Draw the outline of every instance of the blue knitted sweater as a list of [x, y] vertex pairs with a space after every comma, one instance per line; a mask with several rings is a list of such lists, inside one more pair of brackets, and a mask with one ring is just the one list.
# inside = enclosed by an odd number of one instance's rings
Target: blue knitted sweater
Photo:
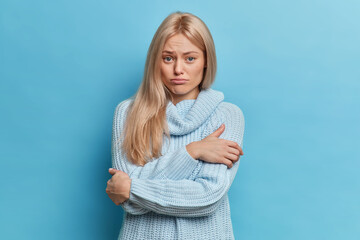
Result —
[[229, 170], [225, 164], [208, 163], [191, 157], [186, 149], [186, 145], [194, 141], [199, 141], [213, 132], [224, 122], [226, 128], [219, 138], [227, 139], [236, 142], [243, 147], [244, 117], [240, 108], [232, 103], [224, 102], [224, 94], [211, 88], [201, 91], [196, 99], [183, 100], [175, 105], [170, 101], [167, 106], [166, 116], [171, 136], [170, 141], [164, 136], [162, 151], [162, 156], [149, 162], [143, 166], [138, 166], [129, 162], [120, 148], [121, 139], [119, 138], [122, 131], [127, 109], [132, 98], [126, 99], [117, 105], [114, 116], [112, 138], [112, 167], [127, 173], [132, 180], [131, 185], [130, 198], [121, 205], [125, 212], [122, 226], [120, 231], [119, 238], [132, 240], [139, 239], [149, 240], [154, 239], [184, 239], [189, 240], [194, 239], [198, 240], [203, 239], [234, 239], [230, 213], [230, 207], [227, 193], [238, 169], [240, 161], [236, 162]]

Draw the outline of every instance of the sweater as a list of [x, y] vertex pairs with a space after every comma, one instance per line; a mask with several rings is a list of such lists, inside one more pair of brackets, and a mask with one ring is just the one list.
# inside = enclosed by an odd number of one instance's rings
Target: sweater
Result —
[[131, 240], [140, 239], [148, 240], [153, 239], [178, 239], [195, 240], [234, 239], [229, 202], [227, 193], [233, 181], [239, 166], [240, 161], [236, 162], [230, 170], [225, 164], [208, 163], [199, 159], [195, 159], [186, 151], [186, 145], [192, 142], [201, 140], [219, 128], [221, 124], [225, 123], [225, 131], [218, 137], [236, 142], [243, 148], [244, 120], [243, 112], [237, 105], [224, 101], [224, 94], [220, 91], [209, 88], [201, 90], [196, 99], [188, 99], [180, 101], [175, 106], [170, 100], [166, 109], [166, 118], [170, 133], [170, 141], [164, 134], [161, 156], [148, 162], [143, 166], [136, 165], [127, 160], [125, 155], [120, 148], [121, 139], [119, 138], [123, 128], [128, 107], [133, 99], [129, 98], [119, 103], [116, 107], [113, 120], [112, 145], [111, 149], [112, 155], [112, 167], [127, 173], [131, 179], [130, 199], [119, 205], [124, 209], [123, 221], [118, 238]]

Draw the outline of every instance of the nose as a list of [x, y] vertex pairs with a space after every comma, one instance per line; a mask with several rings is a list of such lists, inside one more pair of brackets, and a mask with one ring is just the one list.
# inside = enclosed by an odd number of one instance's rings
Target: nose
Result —
[[183, 74], [183, 67], [181, 61], [177, 60], [175, 63], [174, 70], [175, 74], [178, 75]]

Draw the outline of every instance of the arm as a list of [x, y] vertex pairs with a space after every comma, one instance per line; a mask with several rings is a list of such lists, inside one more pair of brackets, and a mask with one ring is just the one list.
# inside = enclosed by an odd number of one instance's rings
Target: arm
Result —
[[[121, 140], [120, 135], [121, 135], [126, 117], [127, 110], [131, 101], [127, 100], [123, 101], [116, 107], [113, 120], [112, 139], [111, 151], [112, 153], [112, 167], [128, 174], [131, 179], [166, 179], [170, 178], [176, 180], [190, 177], [194, 169], [198, 168], [199, 161], [191, 157], [191, 156], [187, 151], [185, 146], [168, 153], [142, 166], [137, 166], [126, 159], [125, 155], [121, 150], [120, 144]], [[127, 201], [121, 204], [121, 205], [125, 211], [134, 214], [143, 214], [150, 211]], [[183, 168], [183, 166], [188, 166], [187, 168]]]
[[[152, 211], [161, 214], [184, 217], [206, 216], [214, 212], [223, 196], [227, 193], [232, 183], [239, 166], [239, 160], [229, 170], [224, 164], [216, 164], [201, 162], [202, 167], [196, 176], [192, 179], [170, 180], [166, 179], [132, 179], [130, 195], [128, 202], [135, 205]], [[222, 106], [220, 111], [210, 127], [214, 129], [221, 125], [221, 123], [225, 122], [225, 130], [219, 138], [227, 139], [236, 142], [242, 147], [243, 143], [244, 125], [244, 119], [242, 111], [235, 105], [226, 103], [228, 104]]]
[[[126, 100], [119, 104], [116, 108], [113, 121], [112, 140], [112, 146], [111, 150], [112, 154], [112, 167], [127, 173], [131, 179], [166, 179], [170, 178], [174, 180], [181, 179], [189, 177], [200, 161], [193, 158], [188, 152], [185, 146], [167, 153], [164, 155], [147, 163], [143, 166], [136, 165], [127, 160], [125, 155], [121, 150], [120, 145], [122, 140], [120, 136], [122, 132], [126, 116], [126, 112], [130, 101]], [[183, 168], [184, 165], [188, 166], [187, 168]]]

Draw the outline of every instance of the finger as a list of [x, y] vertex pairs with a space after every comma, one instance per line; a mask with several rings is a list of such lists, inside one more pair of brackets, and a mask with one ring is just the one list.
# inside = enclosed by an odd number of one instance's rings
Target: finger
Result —
[[230, 152], [237, 155], [241, 155], [241, 149], [238, 148], [237, 143], [229, 140], [228, 139], [226, 143], [229, 148], [228, 148]]
[[229, 147], [229, 150], [228, 150], [230, 154], [231, 154], [235, 155], [236, 159], [241, 155], [239, 150], [237, 148], [233, 147]]
[[122, 197], [116, 194], [110, 193], [108, 195], [111, 200], [117, 205], [119, 205], [125, 201], [125, 200], [127, 200]]
[[113, 200], [114, 204], [119, 205], [120, 204], [119, 197], [115, 194], [110, 194], [112, 193], [108, 194], [108, 195], [112, 202]]
[[242, 149], [239, 145], [239, 144], [233, 141], [228, 140], [227, 142], [228, 146], [230, 146], [239, 150], [241, 156], [242, 155], [244, 154]]
[[109, 173], [112, 175], [114, 175], [118, 170], [111, 168], [109, 168]]
[[228, 160], [229, 159], [224, 159], [223, 161], [223, 165], [224, 163], [228, 168], [232, 168], [233, 164], [232, 161]]
[[240, 152], [240, 155], [244, 155], [242, 148], [239, 146], [240, 145], [236, 143], [236, 145]]
[[213, 133], [209, 134], [209, 136], [214, 136], [219, 137], [224, 130], [225, 129], [225, 125], [223, 123], [219, 128], [214, 131]]
[[242, 149], [239, 145], [237, 145], [240, 151], [240, 155], [244, 155], [244, 153]]
[[228, 156], [227, 154], [226, 158], [234, 163], [238, 161], [239, 157], [239, 155], [238, 154], [228, 153]]

